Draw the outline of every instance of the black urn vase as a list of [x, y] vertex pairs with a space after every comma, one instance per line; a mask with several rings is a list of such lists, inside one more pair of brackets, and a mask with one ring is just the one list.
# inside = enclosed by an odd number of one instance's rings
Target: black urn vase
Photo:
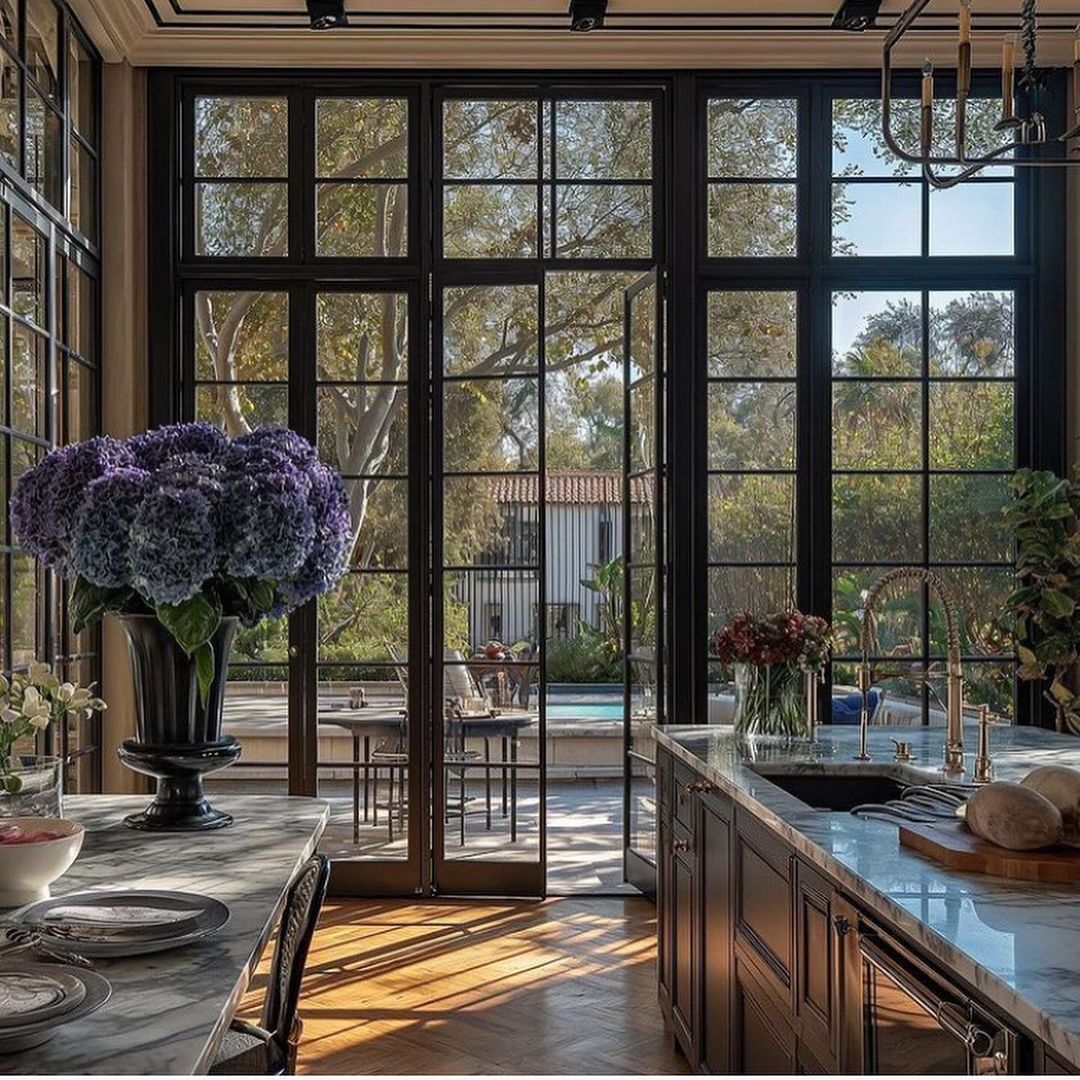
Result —
[[117, 615], [125, 634], [133, 669], [138, 738], [125, 740], [117, 754], [130, 769], [157, 779], [156, 798], [145, 811], [125, 818], [125, 825], [138, 830], [197, 831], [220, 828], [231, 824], [231, 816], [212, 808], [203, 791], [203, 776], [229, 766], [240, 757], [241, 746], [234, 737], [222, 735], [222, 713], [230, 652], [240, 624], [236, 617], [223, 618], [211, 641], [215, 662], [214, 678], [205, 700], [200, 700], [194, 659], [188, 656], [165, 627], [152, 615]]

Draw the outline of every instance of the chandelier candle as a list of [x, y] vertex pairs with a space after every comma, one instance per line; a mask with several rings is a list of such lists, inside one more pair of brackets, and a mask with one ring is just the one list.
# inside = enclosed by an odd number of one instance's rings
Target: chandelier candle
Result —
[[1018, 126], [1018, 121], [1015, 114], [1015, 65], [1016, 39], [1015, 35], [1008, 35], [1002, 43], [1002, 60], [1001, 73], [1002, 95], [1002, 117], [996, 126], [996, 130], [1002, 130]]
[[928, 156], [931, 152], [933, 107], [934, 94], [933, 63], [928, 59], [924, 62], [921, 91], [921, 107], [920, 118], [921, 146], [923, 155]]

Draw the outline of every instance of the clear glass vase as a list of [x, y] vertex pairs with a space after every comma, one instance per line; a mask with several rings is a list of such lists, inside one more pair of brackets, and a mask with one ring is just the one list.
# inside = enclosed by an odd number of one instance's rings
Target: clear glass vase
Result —
[[807, 731], [805, 676], [796, 665], [786, 664], [763, 665], [735, 664], [735, 685], [736, 693], [734, 726], [736, 731], [745, 734], [761, 734], [795, 736], [805, 735]]
[[59, 818], [63, 816], [63, 760], [59, 757], [14, 754], [7, 770], [0, 773], [0, 818], [23, 817], [52, 817]]

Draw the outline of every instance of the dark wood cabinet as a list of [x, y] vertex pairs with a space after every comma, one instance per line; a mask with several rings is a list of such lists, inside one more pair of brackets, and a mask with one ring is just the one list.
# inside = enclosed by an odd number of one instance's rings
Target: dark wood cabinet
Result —
[[829, 881], [797, 860], [794, 899], [795, 957], [794, 1010], [800, 1042], [811, 1048], [819, 1061], [828, 1068], [835, 1064], [839, 1037], [840, 1015], [837, 1005], [837, 954], [833, 913], [834, 891]]
[[733, 970], [733, 940], [731, 910], [731, 882], [732, 808], [729, 801], [713, 793], [701, 793], [699, 800], [699, 811], [697, 820], [699, 892], [701, 909], [700, 930], [701, 977], [700, 982], [699, 1027], [700, 1064], [702, 1071], [713, 1074], [729, 1074], [732, 1068], [731, 1009]]
[[697, 962], [695, 947], [697, 938], [695, 897], [697, 877], [695, 859], [691, 841], [675, 833], [672, 842], [670, 897], [673, 925], [669, 941], [671, 952], [671, 1013], [677, 1039], [691, 1066], [698, 1064], [696, 1008]]
[[796, 1044], [793, 1032], [778, 1011], [775, 996], [762, 982], [752, 963], [738, 957], [735, 961], [733, 1025], [732, 1026], [733, 1072], [737, 1074], [756, 1075], [793, 1075], [796, 1071]]

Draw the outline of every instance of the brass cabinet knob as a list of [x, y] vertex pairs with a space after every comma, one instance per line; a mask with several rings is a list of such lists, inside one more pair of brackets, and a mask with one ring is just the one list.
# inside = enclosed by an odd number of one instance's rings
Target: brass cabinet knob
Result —
[[704, 779], [692, 780], [685, 785], [685, 790], [687, 794], [702, 793], [712, 793], [716, 791], [716, 786]]
[[685, 852], [689, 852], [691, 848], [690, 842], [684, 839], [678, 838], [674, 838], [672, 842], [672, 850], [676, 852], [682, 851]]

